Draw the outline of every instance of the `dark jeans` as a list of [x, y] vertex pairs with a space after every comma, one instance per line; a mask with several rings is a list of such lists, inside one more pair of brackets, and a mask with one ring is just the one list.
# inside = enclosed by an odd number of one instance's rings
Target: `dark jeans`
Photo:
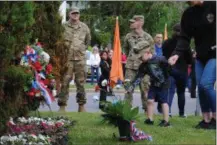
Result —
[[125, 72], [126, 69], [125, 66], [127, 64], [123, 63], [122, 63], [123, 75], [124, 77], [125, 75], [126, 70]]
[[204, 65], [201, 61], [197, 60], [196, 61], [195, 67], [197, 84], [198, 86], [198, 91], [200, 103], [201, 109], [203, 113], [213, 111], [211, 112], [216, 112], [216, 92], [214, 89], [214, 84], [216, 80], [216, 59], [211, 59], [205, 64]]
[[98, 83], [99, 75], [99, 69], [100, 68], [96, 67], [91, 66], [91, 84], [95, 83], [94, 82], [95, 73], [96, 71], [96, 77]]
[[192, 70], [189, 76], [188, 75], [188, 80], [187, 85], [189, 90], [191, 94], [191, 98], [196, 98], [196, 83], [195, 68], [195, 61], [193, 61], [192, 64]]
[[176, 69], [173, 69], [171, 73], [170, 81], [169, 96], [169, 100], [168, 105], [169, 103], [169, 110], [171, 114], [171, 109], [172, 103], [175, 93], [176, 90], [178, 98], [179, 115], [184, 115], [185, 99], [185, 90], [187, 82], [187, 72], [185, 72], [185, 73]]

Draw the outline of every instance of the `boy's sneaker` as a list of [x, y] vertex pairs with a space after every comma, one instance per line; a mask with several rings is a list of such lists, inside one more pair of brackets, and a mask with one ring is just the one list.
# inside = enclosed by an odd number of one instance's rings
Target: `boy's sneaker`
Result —
[[147, 119], [143, 122], [146, 124], [150, 125], [154, 125], [154, 121], [149, 120], [151, 119]]
[[210, 123], [207, 123], [203, 120], [199, 122], [198, 125], [197, 124], [195, 128], [198, 129], [210, 129], [211, 125], [210, 127]]
[[178, 116], [181, 118], [187, 118], [187, 115], [186, 114], [182, 114]]
[[159, 125], [161, 127], [167, 127], [171, 126], [170, 123], [164, 120], [162, 120]]
[[210, 122], [210, 129], [216, 129], [216, 119], [212, 118]]

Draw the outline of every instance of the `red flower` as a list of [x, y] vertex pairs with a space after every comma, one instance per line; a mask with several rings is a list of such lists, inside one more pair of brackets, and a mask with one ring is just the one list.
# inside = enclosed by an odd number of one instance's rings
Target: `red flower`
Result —
[[27, 93], [28, 96], [32, 98], [35, 96], [35, 93], [31, 91]]
[[52, 71], [52, 65], [50, 64], [49, 63], [46, 67], [46, 74], [50, 74]]
[[41, 67], [40, 61], [39, 63], [38, 61], [33, 64], [33, 65], [36, 71], [41, 71], [42, 69], [42, 65]]
[[43, 81], [44, 85], [49, 85], [50, 83], [51, 82], [47, 79], [46, 79]]
[[36, 95], [37, 91], [36, 89], [32, 88], [31, 89], [31, 90], [26, 94], [32, 98]]
[[39, 42], [37, 42], [36, 45], [40, 47], [42, 47], [42, 44]]
[[62, 122], [58, 122], [54, 125], [58, 128], [64, 125]]

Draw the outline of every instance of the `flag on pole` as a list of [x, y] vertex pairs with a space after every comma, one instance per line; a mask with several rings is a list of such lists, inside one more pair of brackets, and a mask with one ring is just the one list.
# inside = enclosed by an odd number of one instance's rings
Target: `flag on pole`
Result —
[[167, 40], [168, 38], [167, 25], [165, 22], [164, 35], [164, 40]]
[[118, 16], [116, 19], [115, 33], [114, 36], [113, 53], [111, 69], [110, 76], [110, 85], [113, 89], [114, 88], [118, 80], [124, 81], [122, 80], [124, 80], [123, 75], [123, 73], [121, 61], [121, 47], [120, 38], [119, 29]]

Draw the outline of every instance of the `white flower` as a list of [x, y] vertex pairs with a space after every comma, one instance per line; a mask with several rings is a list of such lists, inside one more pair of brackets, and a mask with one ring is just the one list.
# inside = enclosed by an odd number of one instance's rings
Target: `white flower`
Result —
[[42, 50], [41, 56], [42, 60], [47, 63], [49, 63], [50, 58], [49, 54], [43, 51]]
[[18, 140], [17, 136], [11, 136], [9, 139], [9, 141], [13, 142], [17, 140]]
[[23, 135], [21, 134], [17, 137], [19, 138], [23, 138]]
[[36, 140], [37, 140], [37, 136], [33, 134], [31, 134], [30, 137], [31, 137]]
[[22, 139], [23, 144], [26, 144], [27, 140], [26, 139]]
[[45, 137], [43, 135], [39, 134], [38, 137], [39, 139], [45, 141]]
[[1, 139], [2, 143], [3, 142], [9, 141], [9, 136], [2, 136]]

